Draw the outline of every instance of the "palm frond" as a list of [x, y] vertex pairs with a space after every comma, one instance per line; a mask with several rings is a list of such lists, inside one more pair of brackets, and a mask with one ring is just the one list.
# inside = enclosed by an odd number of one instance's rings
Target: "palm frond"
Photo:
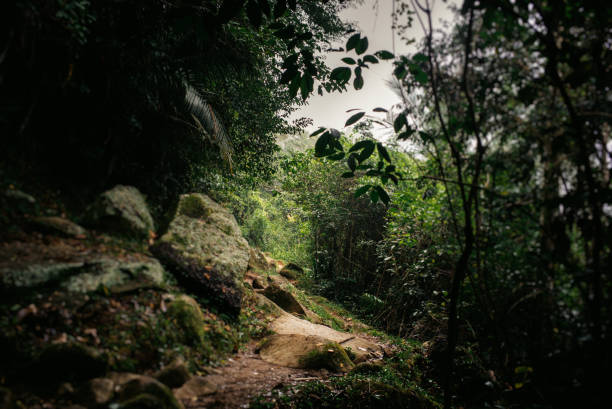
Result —
[[232, 154], [233, 150], [230, 137], [212, 106], [206, 100], [198, 91], [195, 87], [184, 81], [185, 95], [185, 102], [187, 110], [191, 115], [200, 131], [207, 136], [210, 142], [218, 146], [223, 158], [228, 164], [231, 171], [232, 167]]

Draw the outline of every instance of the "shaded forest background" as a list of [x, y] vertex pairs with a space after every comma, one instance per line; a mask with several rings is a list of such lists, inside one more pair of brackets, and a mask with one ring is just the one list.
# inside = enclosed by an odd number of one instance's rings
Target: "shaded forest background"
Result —
[[[250, 244], [310, 267], [304, 284], [325, 296], [341, 302], [386, 331], [432, 343], [431, 375], [446, 393], [445, 403], [476, 407], [497, 404], [540, 407], [605, 407], [611, 358], [612, 212], [610, 120], [611, 116], [612, 10], [595, 1], [465, 1], [447, 33], [432, 26], [429, 2], [397, 1], [395, 18], [400, 34], [409, 24], [422, 26], [424, 35], [414, 55], [394, 55], [384, 50], [369, 51], [367, 41], [336, 16], [351, 1], [219, 0], [187, 1], [17, 1], [0, 5], [0, 186], [28, 186], [61, 198], [68, 212], [85, 204], [100, 191], [118, 183], [134, 185], [147, 194], [160, 221], [179, 193], [204, 191], [231, 206]], [[311, 138], [317, 141], [312, 149], [280, 150], [275, 143], [279, 134], [296, 134], [308, 121], [288, 122], [289, 114], [315, 91], [322, 94], [363, 87], [368, 67], [382, 59], [394, 59], [394, 85], [403, 102], [399, 106], [350, 113], [344, 132], [322, 128]], [[322, 57], [334, 40], [346, 41], [344, 66], [327, 68]], [[386, 124], [394, 136], [377, 141], [372, 130], [376, 123]], [[0, 224], [8, 228], [16, 210], [3, 203]]]

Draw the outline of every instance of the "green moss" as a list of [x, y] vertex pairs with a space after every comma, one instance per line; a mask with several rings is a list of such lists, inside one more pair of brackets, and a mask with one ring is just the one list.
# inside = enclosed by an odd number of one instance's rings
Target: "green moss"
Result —
[[192, 346], [196, 346], [202, 343], [204, 339], [204, 321], [202, 312], [193, 299], [193, 302], [186, 297], [181, 297], [173, 301], [168, 309], [168, 314], [171, 320], [173, 320], [179, 326], [182, 331], [182, 337], [185, 343]]
[[192, 194], [181, 197], [178, 207], [177, 212], [180, 215], [184, 215], [193, 218], [197, 218], [206, 219], [213, 212], [207, 204], [202, 196], [195, 194]]
[[324, 368], [336, 372], [344, 372], [348, 371], [354, 367], [353, 363], [342, 346], [337, 343], [328, 343], [320, 348], [309, 352], [300, 362], [305, 368], [318, 369]]

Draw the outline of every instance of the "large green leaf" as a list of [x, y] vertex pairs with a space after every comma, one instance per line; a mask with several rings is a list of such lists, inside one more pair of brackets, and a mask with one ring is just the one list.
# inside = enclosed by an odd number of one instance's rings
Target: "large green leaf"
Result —
[[330, 79], [342, 83], [347, 83], [351, 76], [351, 69], [347, 67], [338, 67], [333, 70], [330, 75]]
[[347, 41], [346, 46], [346, 50], [349, 51], [352, 49], [354, 49], [359, 42], [360, 38], [360, 34], [359, 33], [352, 35]]
[[354, 195], [356, 198], [364, 194], [370, 189], [371, 185], [366, 185], [362, 186], [356, 190]]
[[367, 49], [369, 44], [368, 45], [368, 41], [367, 37], [363, 37], [365, 38], [360, 39], [358, 43], [356, 44], [355, 48], [355, 52], [359, 55], [363, 54]]
[[365, 112], [360, 112], [353, 115], [346, 121], [345, 126], [348, 126], [353, 124], [360, 120], [365, 114]]

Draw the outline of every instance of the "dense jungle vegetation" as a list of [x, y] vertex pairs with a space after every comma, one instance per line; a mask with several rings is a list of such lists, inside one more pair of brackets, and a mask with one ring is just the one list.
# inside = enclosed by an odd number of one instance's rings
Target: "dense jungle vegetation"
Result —
[[[612, 9], [595, 0], [465, 0], [457, 9], [450, 29], [442, 30], [433, 23], [429, 0], [395, 0], [395, 21], [399, 35], [415, 24], [424, 31], [411, 55], [394, 55], [388, 50], [372, 50], [357, 28], [337, 18], [340, 11], [358, 1], [328, 0], [44, 0], [16, 0], [0, 4], [0, 188], [17, 187], [61, 200], [68, 214], [115, 184], [133, 185], [145, 193], [161, 226], [178, 194], [201, 191], [230, 207], [250, 245], [306, 267], [300, 285], [344, 306], [366, 322], [396, 336], [429, 344], [427, 377], [439, 386], [444, 407], [604, 408], [611, 402], [607, 388], [612, 362], [612, 140]], [[313, 95], [361, 89], [368, 80], [368, 67], [382, 60], [394, 61], [393, 85], [402, 101], [399, 105], [345, 113], [347, 126], [341, 130], [320, 128], [308, 137], [301, 132], [312, 123], [307, 118], [291, 122], [288, 116]], [[3, 195], [0, 228], [8, 232], [17, 212]], [[330, 52], [343, 54], [342, 66], [327, 66], [323, 56]], [[280, 150], [276, 141], [282, 135], [296, 146]]]

